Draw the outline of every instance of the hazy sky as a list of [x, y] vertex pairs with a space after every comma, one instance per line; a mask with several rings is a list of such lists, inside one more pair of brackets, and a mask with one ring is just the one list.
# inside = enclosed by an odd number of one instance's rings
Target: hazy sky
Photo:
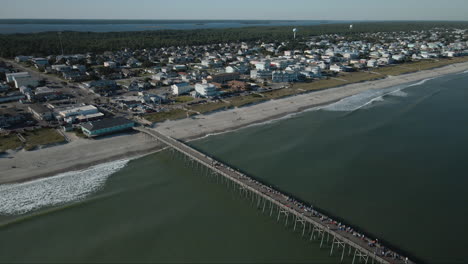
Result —
[[468, 0], [331, 0], [0, 0], [0, 18], [65, 18], [88, 19], [292, 19], [319, 20], [323, 19], [332, 20], [468, 20]]

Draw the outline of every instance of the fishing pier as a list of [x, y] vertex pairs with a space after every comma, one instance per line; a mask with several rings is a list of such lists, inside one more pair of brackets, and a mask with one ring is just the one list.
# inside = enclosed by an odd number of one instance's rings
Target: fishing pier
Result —
[[151, 129], [143, 127], [135, 127], [134, 129], [146, 134], [168, 146], [174, 154], [180, 154], [185, 163], [204, 175], [215, 178], [218, 183], [226, 184], [230, 188], [249, 201], [265, 214], [276, 218], [278, 222], [284, 221], [286, 227], [290, 227], [310, 240], [320, 241], [320, 248], [326, 247], [330, 249], [329, 256], [336, 255], [343, 261], [345, 256], [352, 257], [352, 263], [413, 264], [413, 262], [395, 252], [385, 248], [384, 246], [357, 233], [309, 207], [295, 201], [279, 191], [265, 185], [209, 156], [196, 150], [182, 142]]

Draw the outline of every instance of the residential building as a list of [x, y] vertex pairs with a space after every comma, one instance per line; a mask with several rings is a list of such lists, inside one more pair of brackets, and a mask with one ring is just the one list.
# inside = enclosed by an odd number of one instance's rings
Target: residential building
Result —
[[87, 122], [81, 125], [82, 132], [88, 137], [95, 137], [124, 131], [131, 130], [136, 124], [132, 121], [124, 118], [118, 117], [113, 118], [107, 118], [95, 121]]
[[275, 82], [293, 82], [298, 81], [298, 73], [293, 71], [273, 71], [272, 74], [272, 81]]
[[214, 82], [219, 83], [223, 83], [228, 81], [237, 80], [240, 78], [240, 74], [236, 72], [232, 73], [224, 73], [213, 75], [211, 77], [211, 81]]
[[264, 71], [256, 70], [252, 70], [250, 74], [250, 77], [253, 79], [271, 79], [272, 77], [272, 71], [268, 70]]
[[29, 76], [15, 76], [14, 79], [15, 87], [18, 88], [19, 88], [23, 86], [29, 87], [28, 86], [34, 87], [38, 86], [39, 82], [35, 79]]
[[100, 113], [96, 107], [91, 105], [79, 105], [81, 106], [76, 106], [59, 109], [56, 110], [58, 116], [68, 123], [72, 123], [76, 121], [76, 120], [81, 121], [100, 118], [104, 116], [102, 113]]
[[30, 74], [27, 72], [18, 72], [16, 73], [7, 73], [5, 74], [6, 78], [6, 82], [14, 82], [14, 78], [17, 77], [30, 77]]
[[28, 61], [33, 57], [29, 56], [16, 56], [15, 59], [16, 62], [24, 62]]
[[172, 91], [173, 95], [179, 95], [186, 94], [193, 90], [195, 88], [188, 83], [179, 83], [171, 86]]
[[377, 60], [373, 59], [371, 59], [367, 61], [367, 67], [372, 68], [374, 68], [378, 66]]
[[52, 70], [54, 70], [58, 72], [66, 72], [71, 70], [71, 67], [67, 65], [63, 64], [56, 64], [58, 65], [53, 65], [51, 66]]
[[342, 72], [343, 70], [343, 66], [338, 64], [335, 64], [330, 66], [330, 71], [338, 72]]
[[216, 96], [218, 93], [218, 91], [215, 85], [211, 84], [201, 84], [199, 83], [195, 85], [195, 89], [198, 94], [204, 97], [209, 97]]
[[104, 63], [104, 67], [115, 68], [117, 67], [117, 63], [112, 61], [107, 61], [105, 62]]
[[43, 105], [39, 104], [33, 104], [28, 107], [29, 112], [31, 112], [34, 118], [39, 121], [43, 120], [48, 121], [53, 119], [53, 113], [50, 109]]
[[48, 60], [45, 58], [33, 58], [32, 61], [38, 68], [43, 67], [49, 64]]

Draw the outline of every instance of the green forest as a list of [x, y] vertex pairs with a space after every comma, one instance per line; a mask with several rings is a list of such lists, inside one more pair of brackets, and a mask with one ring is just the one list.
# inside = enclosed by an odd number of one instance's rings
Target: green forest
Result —
[[[250, 42], [261, 41], [270, 42], [291, 40], [292, 36], [291, 27], [254, 27], [223, 29], [175, 30], [144, 31], [136, 32], [111, 32], [105, 33], [83, 32], [62, 32], [61, 36], [65, 54], [71, 54], [91, 52], [97, 53], [107, 51], [113, 51], [125, 48], [135, 49], [208, 44], [245, 41]], [[349, 24], [325, 24], [313, 26], [298, 27], [298, 41], [311, 36], [325, 34], [345, 34], [350, 38], [356, 37], [356, 34], [366, 32], [386, 32], [403, 31], [426, 30], [438, 27], [442, 28], [468, 28], [468, 22], [363, 22], [354, 24], [354, 28], [350, 31]], [[8, 34], [0, 35], [0, 57], [13, 57], [19, 55], [43, 56], [61, 53], [59, 37], [58, 32], [46, 32], [42, 33], [20, 34]]]

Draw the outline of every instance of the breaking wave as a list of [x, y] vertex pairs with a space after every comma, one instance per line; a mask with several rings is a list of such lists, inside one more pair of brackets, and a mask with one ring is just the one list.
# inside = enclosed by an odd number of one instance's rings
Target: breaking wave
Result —
[[407, 87], [411, 87], [423, 85], [424, 84], [428, 81], [435, 79], [436, 78], [427, 78], [429, 79], [425, 79], [413, 84], [407, 86]]
[[193, 141], [204, 139], [210, 137], [233, 132], [247, 128], [266, 125], [293, 118], [301, 115], [305, 113], [319, 110], [334, 111], [351, 112], [367, 106], [369, 106], [376, 102], [382, 102], [386, 96], [402, 97], [406, 97], [409, 95], [402, 90], [407, 88], [421, 85], [435, 78], [428, 78], [412, 84], [408, 84], [375, 90], [370, 90], [345, 98], [333, 103], [323, 106], [312, 107], [299, 112], [291, 113], [281, 117], [252, 124], [238, 128], [212, 133], [190, 140]]
[[410, 87], [419, 86], [435, 78], [428, 78], [413, 84], [401, 86], [402, 85], [393, 87], [376, 90], [370, 90], [348, 97], [341, 100], [337, 102], [320, 108], [321, 110], [332, 111], [341, 111], [346, 112], [351, 111], [355, 111], [364, 107], [368, 107], [374, 103], [384, 101], [385, 96], [405, 97], [409, 95], [405, 92], [403, 90]]
[[51, 177], [45, 178], [23, 183], [0, 185], [0, 215], [19, 215], [46, 207], [59, 205], [75, 201], [81, 200], [102, 188], [109, 177], [113, 174], [126, 166], [129, 160], [120, 160], [95, 166], [84, 170], [68, 172]]

